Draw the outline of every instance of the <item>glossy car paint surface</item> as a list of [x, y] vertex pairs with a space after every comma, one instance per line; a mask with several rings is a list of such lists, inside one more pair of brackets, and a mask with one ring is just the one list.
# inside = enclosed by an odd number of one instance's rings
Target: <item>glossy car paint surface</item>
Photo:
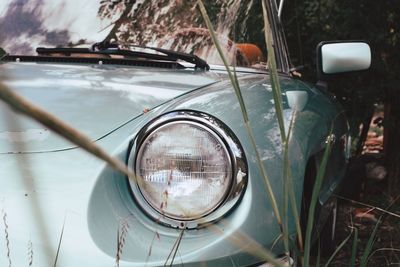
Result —
[[[74, 64], [19, 63], [0, 63], [1, 75], [6, 85], [86, 133], [108, 152], [126, 162], [131, 154], [130, 145], [142, 127], [156, 118], [173, 111], [186, 110], [206, 113], [222, 121], [237, 137], [244, 149], [248, 165], [248, 183], [241, 200], [230, 212], [210, 226], [185, 230], [174, 264], [199, 267], [202, 261], [209, 266], [246, 266], [260, 261], [229, 240], [237, 232], [244, 233], [270, 250], [280, 233], [244, 125], [239, 105], [225, 71], [168, 70], [147, 68]], [[147, 216], [132, 197], [127, 179], [121, 174], [111, 169], [104, 163], [46, 130], [40, 125], [16, 113], [0, 102], [1, 117], [0, 130], [0, 200], [7, 227], [3, 223], [0, 229], [7, 232], [7, 242], [0, 242], [0, 252], [10, 251], [10, 259], [17, 265], [27, 264], [28, 258], [19, 255], [27, 255], [31, 242], [36, 266], [52, 266], [60, 243], [57, 266], [109, 266], [115, 263], [117, 248], [117, 234], [125, 230], [120, 266], [162, 266], [182, 230], [162, 225]], [[300, 206], [306, 162], [323, 150], [332, 122], [334, 122], [334, 134], [338, 140], [346, 134], [347, 126], [338, 106], [332, 105], [330, 96], [286, 75], [280, 75], [286, 128], [294, 115], [295, 124], [290, 142], [290, 159], [296, 197]], [[238, 77], [261, 156], [280, 206], [282, 205], [282, 160], [283, 154], [273, 101], [269, 75], [262, 73], [238, 72]], [[336, 187], [342, 175], [345, 156], [339, 142], [335, 142], [327, 175], [320, 199], [323, 203]], [[1, 256], [0, 265], [8, 265], [8, 257]], [[282, 247], [278, 244], [272, 250], [280, 255]], [[291, 221], [290, 232], [294, 234], [294, 225]]]
[[[152, 108], [190, 91], [217, 82], [219, 77], [211, 73], [198, 74], [192, 71], [177, 72], [160, 69], [143, 68], [141, 69], [125, 68], [121, 66], [100, 65], [68, 64], [8, 63], [0, 66], [0, 79], [12, 90], [28, 99], [33, 103], [48, 111], [87, 135], [93, 140], [99, 139], [129, 121], [142, 114], [144, 109]], [[0, 153], [16, 152], [39, 152], [65, 149], [73, 147], [59, 137], [44, 130], [40, 131], [43, 127], [32, 121], [21, 117], [21, 121], [13, 127], [13, 131], [8, 132], [10, 122], [6, 120], [0, 121]], [[14, 141], [21, 142], [26, 140], [24, 150], [20, 151], [13, 146]], [[2, 102], [0, 107], [6, 118], [11, 118], [12, 115]]]
[[[32, 262], [36, 266], [164, 266], [177, 240], [182, 236], [174, 261], [175, 266], [246, 266], [261, 263], [262, 259], [248, 251], [247, 242], [238, 243], [231, 240], [238, 234], [244, 235], [279, 256], [284, 252], [282, 243], [277, 241], [281, 235], [245, 125], [239, 104], [224, 66], [211, 66], [211, 71], [197, 70], [192, 65], [174, 61], [183, 69], [168, 69], [165, 62], [155, 67], [155, 61], [150, 60], [142, 67], [125, 65], [123, 59], [110, 65], [100, 57], [91, 60], [59, 58], [55, 56], [50, 59], [27, 58], [9, 57], [0, 62], [0, 83], [84, 133], [107, 152], [126, 163], [132, 168], [141, 134], [152, 123], [177, 114], [194, 114], [217, 121], [235, 137], [224, 142], [240, 142], [235, 153], [242, 156], [246, 166], [238, 179], [247, 180], [234, 206], [220, 216], [212, 217], [207, 223], [182, 221], [172, 227], [168, 220], [156, 219], [139, 202], [126, 176], [32, 120], [15, 112], [4, 103], [0, 102], [0, 235], [0, 266], [25, 266]], [[347, 157], [347, 124], [340, 107], [331, 95], [290, 76], [290, 66], [284, 39], [277, 16], [276, 1], [265, 1], [274, 37], [274, 44], [282, 93], [284, 121], [287, 130], [292, 119], [294, 124], [289, 144], [289, 159], [298, 211], [301, 203], [307, 163], [312, 162], [318, 165], [332, 127], [335, 140], [319, 199], [319, 206], [329, 203], [330, 197], [337, 188], [343, 175]], [[261, 158], [270, 180], [279, 207], [283, 207], [283, 153], [280, 133], [276, 117], [270, 78], [265, 62], [259, 62], [263, 69], [237, 68], [237, 75]], [[37, 35], [44, 31], [47, 37], [63, 32], [72, 33], [70, 41], [75, 39], [83, 29], [67, 28], [79, 24], [68, 14], [63, 15], [55, 29], [50, 22], [61, 9], [44, 18], [39, 28], [34, 31], [28, 27], [28, 34], [17, 34], [12, 26], [19, 17], [12, 14], [24, 11], [24, 15], [37, 22], [36, 10], [51, 10], [51, 6], [29, 4], [24, 6], [23, 1], [10, 5], [5, 14], [11, 14], [11, 20], [4, 29], [12, 29], [9, 33], [15, 41], [16, 55], [27, 38], [31, 53], [41, 40]], [[166, 5], [157, 14], [157, 18], [174, 17], [172, 30], [161, 39], [171, 40], [171, 36], [178, 37], [175, 32], [186, 33], [189, 41], [184, 43], [178, 38], [173, 40], [184, 45], [180, 48], [190, 49], [193, 42], [203, 38], [208, 45], [206, 30], [198, 21], [189, 21], [189, 26], [180, 22], [182, 18], [197, 16], [195, 10], [176, 9], [169, 1], [158, 1]], [[261, 10], [256, 2], [233, 1], [222, 17], [238, 10]], [[102, 29], [115, 19], [107, 15], [103, 25], [92, 25], [87, 41], [103, 39], [94, 35], [107, 35]], [[100, 0], [101, 9], [89, 8], [85, 11], [98, 18], [100, 11], [109, 9], [123, 13], [123, 5], [114, 6]], [[154, 37], [162, 33], [135, 29], [134, 35], [157, 42]], [[142, 9], [131, 5], [131, 16], [147, 12], [157, 1], [147, 1]], [[234, 21], [230, 19], [218, 21], [218, 28], [228, 36]], [[244, 41], [226, 39], [230, 52], [236, 53], [234, 42]], [[290, 235], [295, 235], [294, 221], [289, 219]], [[261, 20], [256, 26], [248, 20], [250, 27], [263, 26], [261, 14], [257, 14]], [[70, 8], [75, 4], [61, 2], [60, 7]], [[146, 22], [149, 16], [143, 15], [139, 18]], [[130, 23], [128, 15], [121, 23]], [[13, 49], [15, 45], [5, 44], [7, 49]], [[170, 10], [176, 10], [175, 16], [170, 16]], [[206, 47], [209, 55], [217, 55]], [[215, 61], [208, 61], [219, 65], [220, 57]], [[148, 23], [139, 23], [140, 28]]]

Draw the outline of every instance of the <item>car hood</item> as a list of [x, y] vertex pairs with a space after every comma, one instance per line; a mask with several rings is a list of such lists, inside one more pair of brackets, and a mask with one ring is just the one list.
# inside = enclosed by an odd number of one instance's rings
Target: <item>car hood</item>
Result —
[[[170, 70], [150, 68], [124, 67], [109, 65], [46, 64], [40, 63], [6, 63], [0, 65], [0, 81], [14, 91], [40, 107], [58, 117], [63, 121], [81, 131], [94, 141], [103, 137], [133, 119], [141, 115], [146, 109], [150, 109], [188, 92], [213, 83], [219, 80], [217, 75], [209, 72], [186, 70]], [[74, 146], [31, 119], [17, 114], [6, 105], [0, 101], [0, 153], [11, 153], [42, 152], [68, 149]]]

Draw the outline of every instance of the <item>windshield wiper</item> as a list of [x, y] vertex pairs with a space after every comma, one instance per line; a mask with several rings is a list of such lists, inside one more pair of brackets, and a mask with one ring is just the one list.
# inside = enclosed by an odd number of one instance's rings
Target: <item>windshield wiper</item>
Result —
[[88, 54], [111, 55], [117, 55], [129, 57], [142, 58], [153, 60], [175, 61], [182, 60], [194, 64], [196, 69], [209, 70], [209, 66], [206, 61], [200, 58], [195, 55], [158, 48], [152, 47], [145, 47], [132, 45], [128, 45], [131, 47], [143, 49], [152, 50], [163, 54], [158, 54], [140, 51], [136, 51], [121, 49], [119, 44], [106, 42], [100, 42], [95, 44], [90, 48], [65, 48], [61, 47], [57, 48], [51, 48], [37, 47], [36, 52], [40, 55], [47, 55], [57, 53], [69, 55], [70, 54]]

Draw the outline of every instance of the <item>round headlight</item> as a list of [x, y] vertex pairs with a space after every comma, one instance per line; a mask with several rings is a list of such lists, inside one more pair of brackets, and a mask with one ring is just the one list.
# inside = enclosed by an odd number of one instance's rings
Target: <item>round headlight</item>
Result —
[[136, 158], [137, 185], [144, 198], [151, 207], [164, 216], [177, 220], [194, 220], [205, 216], [215, 210], [225, 199], [231, 188], [233, 171], [230, 155], [226, 146], [221, 137], [208, 127], [198, 122], [187, 120], [176, 120], [167, 122], [158, 126], [145, 136], [139, 147]]
[[222, 122], [216, 118], [204, 113], [193, 111], [183, 110], [170, 112], [152, 120], [140, 131], [134, 141], [129, 158], [129, 165], [134, 167], [137, 177], [136, 182], [131, 180], [130, 185], [135, 201], [144, 213], [157, 222], [168, 226], [192, 229], [201, 227], [221, 218], [238, 203], [247, 184], [247, 164], [244, 151], [234, 133]]

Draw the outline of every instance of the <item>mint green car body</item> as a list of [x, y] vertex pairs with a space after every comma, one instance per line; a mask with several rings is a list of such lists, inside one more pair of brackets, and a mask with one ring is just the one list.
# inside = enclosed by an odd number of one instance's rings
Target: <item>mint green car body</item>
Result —
[[[221, 220], [213, 222], [221, 232], [209, 227], [185, 231], [175, 262], [187, 266], [196, 266], [203, 262], [211, 266], [241, 266], [261, 262], [258, 258], [246, 252], [228, 239], [237, 232], [244, 233], [255, 241], [278, 254], [282, 248], [273, 244], [280, 233], [243, 121], [238, 101], [225, 71], [166, 70], [138, 67], [2, 62], [0, 68], [3, 83], [16, 92], [80, 130], [108, 152], [126, 162], [130, 152], [129, 145], [141, 128], [156, 117], [177, 110], [188, 110], [206, 113], [219, 119], [231, 129], [241, 142], [248, 161], [248, 184], [239, 203]], [[62, 236], [57, 266], [109, 266], [115, 263], [117, 243], [117, 231], [121, 218], [126, 218], [129, 225], [121, 257], [121, 266], [163, 265], [181, 230], [164, 226], [146, 216], [131, 197], [127, 178], [80, 148], [76, 147], [32, 120], [17, 114], [4, 104], [0, 103], [2, 119], [0, 125], [0, 192], [3, 214], [6, 218], [9, 243], [1, 242], [0, 249], [4, 256], [10, 246], [10, 259], [18, 265], [27, 264], [28, 258], [17, 255], [27, 255], [31, 242], [35, 264], [42, 266], [53, 265], [61, 235]], [[287, 126], [293, 113], [286, 96], [288, 91], [304, 91], [308, 97], [303, 109], [296, 111], [296, 117], [289, 148], [291, 168], [298, 208], [301, 204], [305, 170], [308, 160], [316, 158], [323, 149], [331, 126], [334, 121], [334, 133], [336, 137], [346, 136], [347, 126], [338, 106], [334, 105], [330, 96], [286, 75], [281, 75], [280, 80]], [[238, 78], [262, 160], [269, 177], [279, 205], [282, 206], [282, 148], [268, 74], [244, 69], [238, 71]], [[338, 142], [334, 146], [320, 200], [325, 202], [336, 188], [343, 174], [346, 157]], [[1, 266], [8, 263], [7, 257], [1, 256]], [[295, 233], [294, 224], [290, 223], [290, 232]]]
[[[265, 259], [251, 253], [247, 241], [233, 242], [232, 237], [246, 235], [251, 240], [278, 256], [284, 254], [280, 231], [244, 122], [240, 106], [225, 69], [214, 64], [209, 71], [196, 69], [189, 65], [181, 69], [130, 66], [114, 64], [79, 63], [67, 61], [39, 62], [9, 57], [0, 61], [0, 83], [79, 130], [110, 154], [128, 163], [130, 156], [136, 153], [133, 143], [142, 129], [156, 119], [178, 111], [193, 112], [216, 118], [234, 134], [243, 149], [247, 165], [246, 176], [247, 184], [241, 193], [239, 201], [226, 213], [202, 227], [184, 230], [173, 264], [179, 266], [253, 266], [264, 263]], [[0, 100], [0, 206], [1, 210], [0, 233], [0, 266], [48, 266], [164, 266], [182, 230], [171, 227], [151, 218], [135, 199], [126, 176], [29, 118], [17, 113]], [[324, 207], [339, 188], [349, 155], [348, 125], [342, 109], [331, 94], [305, 83], [291, 75], [284, 41], [274, 10], [273, 25], [283, 105], [284, 120], [286, 131], [293, 118], [293, 128], [289, 143], [289, 158], [297, 209], [302, 210], [303, 192], [313, 187], [313, 177], [307, 177], [309, 166], [319, 167], [328, 136], [333, 136], [334, 140], [318, 204], [320, 218], [324, 216]], [[279, 206], [283, 209], [283, 148], [273, 98], [269, 71], [246, 68], [236, 68], [237, 76], [259, 152]], [[328, 61], [330, 69], [340, 72], [334, 51]], [[296, 232], [293, 216], [289, 211], [289, 231], [292, 237]], [[316, 225], [323, 224], [324, 219], [316, 218]]]

